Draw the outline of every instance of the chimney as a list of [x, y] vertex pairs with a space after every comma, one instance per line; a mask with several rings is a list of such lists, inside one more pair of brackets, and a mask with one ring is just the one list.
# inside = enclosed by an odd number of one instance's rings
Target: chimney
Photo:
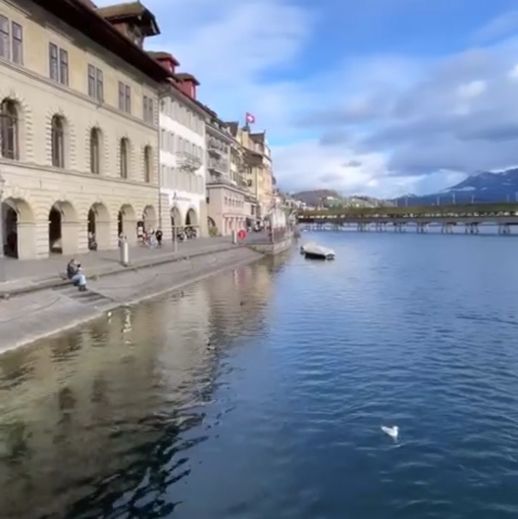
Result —
[[178, 81], [179, 88], [188, 96], [194, 100], [196, 100], [197, 96], [197, 87], [200, 83], [197, 80], [193, 75], [186, 73], [180, 73], [175, 75]]

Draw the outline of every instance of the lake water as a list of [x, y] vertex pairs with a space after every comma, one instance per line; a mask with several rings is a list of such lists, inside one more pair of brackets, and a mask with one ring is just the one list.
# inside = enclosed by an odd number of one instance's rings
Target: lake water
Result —
[[[512, 237], [393, 234], [323, 233], [303, 237], [320, 241], [337, 250], [336, 262], [308, 262], [296, 252], [283, 259], [263, 262], [223, 274], [162, 299], [122, 310], [78, 331], [0, 358], [0, 517], [5, 518], [68, 517], [228, 519], [292, 519], [518, 518], [518, 240]], [[381, 432], [380, 425], [397, 425], [401, 431], [397, 443]]]

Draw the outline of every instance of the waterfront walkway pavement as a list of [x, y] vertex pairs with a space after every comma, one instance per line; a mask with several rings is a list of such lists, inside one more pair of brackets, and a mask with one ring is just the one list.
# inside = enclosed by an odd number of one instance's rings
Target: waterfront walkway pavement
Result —
[[[35, 341], [41, 338], [72, 328], [92, 319], [103, 317], [110, 318], [110, 312], [124, 305], [129, 305], [173, 291], [209, 276], [253, 262], [264, 257], [246, 247], [235, 247], [226, 240], [206, 242], [204, 248], [201, 243], [186, 247], [192, 254], [186, 254], [186, 250], [182, 251], [177, 259], [152, 263], [148, 257], [146, 268], [121, 268], [110, 276], [92, 277], [85, 292], [80, 292], [68, 282], [59, 283], [8, 298], [0, 299], [0, 353]], [[172, 257], [171, 250], [168, 257]]]
[[[21, 261], [9, 258], [3, 260], [3, 268], [0, 264], [0, 275], [6, 281], [0, 282], [0, 296], [7, 293], [11, 294], [28, 292], [54, 286], [60, 283], [68, 262], [73, 257], [82, 264], [86, 274], [90, 279], [99, 276], [120, 272], [126, 269], [119, 263], [120, 251], [116, 249], [108, 251], [93, 251], [72, 256], [56, 255], [46, 259]], [[229, 249], [234, 246], [229, 238], [200, 238], [177, 243], [177, 252], [174, 251], [172, 243], [163, 244], [161, 248], [152, 249], [144, 246], [131, 247], [129, 252], [130, 268], [139, 268], [156, 265], [173, 261], [187, 257], [202, 255]]]

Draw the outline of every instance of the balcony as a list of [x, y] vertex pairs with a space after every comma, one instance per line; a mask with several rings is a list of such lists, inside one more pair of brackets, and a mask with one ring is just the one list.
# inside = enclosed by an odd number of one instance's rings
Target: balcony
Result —
[[214, 158], [210, 158], [208, 168], [212, 176], [214, 175], [229, 176], [230, 170], [229, 165], [229, 161], [224, 159], [219, 158], [219, 159]]
[[210, 155], [216, 158], [222, 158], [228, 155], [228, 147], [224, 143], [213, 137], [208, 138], [208, 151]]
[[176, 154], [177, 167], [181, 170], [189, 172], [194, 172], [198, 170], [201, 166], [202, 162], [200, 158], [190, 153], [184, 152], [180, 152]]

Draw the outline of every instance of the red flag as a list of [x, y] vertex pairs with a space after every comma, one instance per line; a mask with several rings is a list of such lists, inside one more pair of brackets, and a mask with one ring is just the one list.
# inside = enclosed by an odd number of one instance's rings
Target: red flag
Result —
[[252, 114], [248, 112], [246, 114], [246, 119], [245, 119], [247, 124], [255, 124], [256, 120], [255, 116]]

